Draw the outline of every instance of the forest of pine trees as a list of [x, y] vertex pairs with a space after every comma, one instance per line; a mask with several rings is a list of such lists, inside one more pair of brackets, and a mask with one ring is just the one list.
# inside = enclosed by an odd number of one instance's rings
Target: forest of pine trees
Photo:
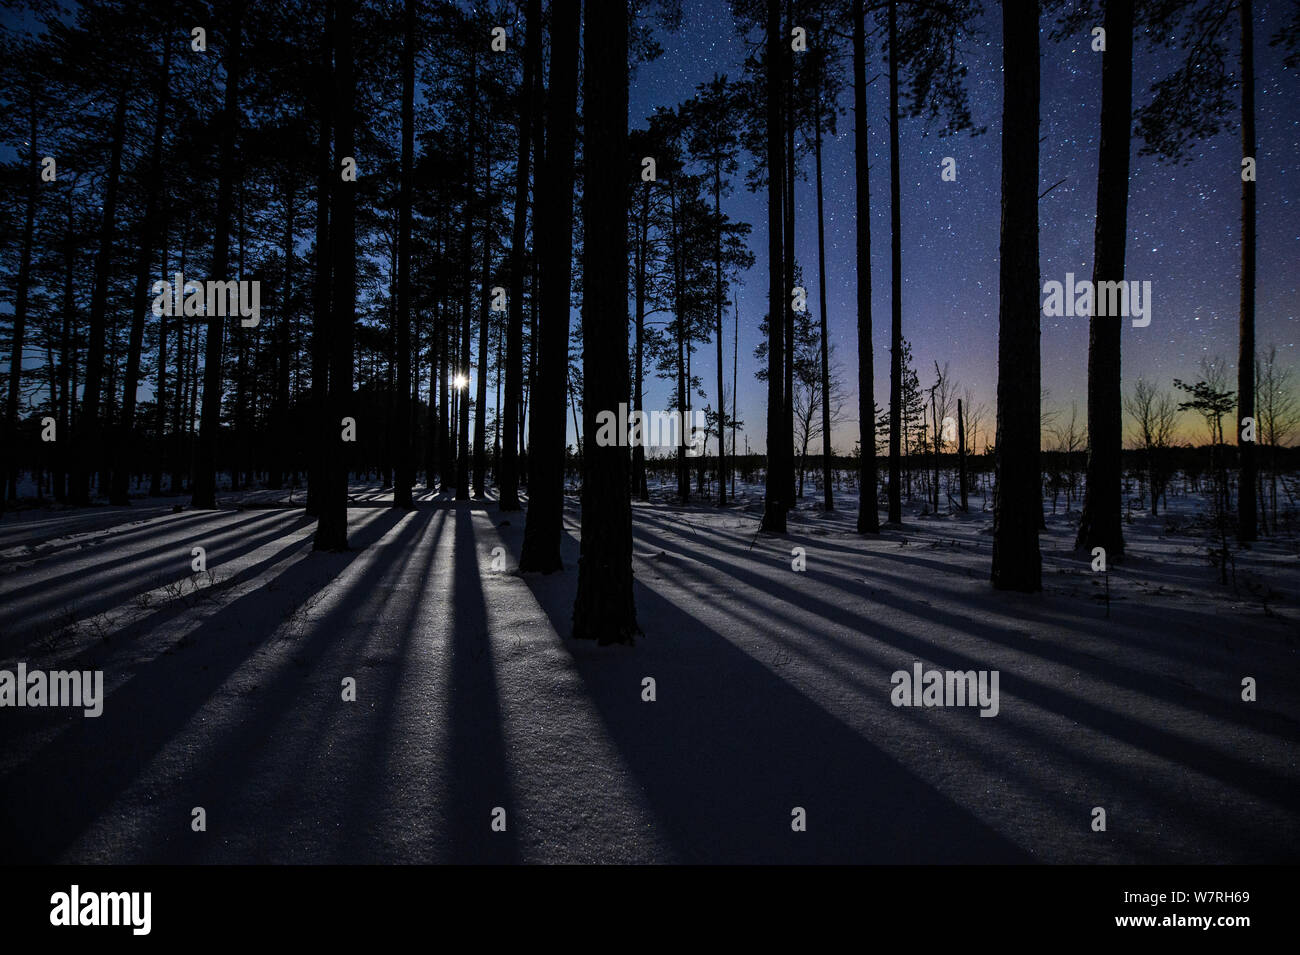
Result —
[[[406, 510], [418, 485], [461, 501], [495, 495], [502, 511], [526, 510], [521, 571], [560, 571], [566, 487], [580, 483], [582, 546], [573, 634], [606, 642], [629, 642], [638, 631], [631, 586], [633, 500], [649, 500], [648, 467], [673, 468], [676, 501], [728, 504], [737, 466], [735, 291], [765, 246], [767, 314], [744, 317], [764, 335], [757, 368], [766, 395], [761, 531], [782, 534], [812, 461], [825, 511], [848, 455], [832, 445], [836, 419], [857, 420], [858, 532], [898, 523], [918, 467], [938, 508], [940, 456], [961, 453], [960, 506], [966, 507], [970, 411], [936, 361], [934, 389], [917, 378], [907, 344], [900, 180], [912, 159], [900, 152], [900, 126], [914, 123], [948, 136], [984, 133], [969, 104], [960, 35], [985, 14], [978, 0], [731, 0], [750, 57], [734, 77], [721, 73], [652, 116], [629, 115], [629, 78], [681, 21], [679, 2], [331, 0], [82, 3], [70, 11], [36, 1], [12, 4], [2, 43], [5, 328], [4, 507], [18, 503], [21, 475], [57, 502], [127, 504], [133, 495], [187, 495], [193, 508], [217, 508], [221, 492], [256, 487], [300, 489], [319, 550], [347, 549], [349, 481], [375, 475]], [[1039, 590], [1042, 510], [1039, 251], [1040, 25], [1059, 39], [1105, 27], [1093, 280], [1124, 279], [1131, 143], [1139, 143], [1139, 162], [1179, 161], [1195, 142], [1237, 129], [1243, 156], [1255, 154], [1253, 46], [1260, 41], [1296, 48], [1297, 21], [1256, 37], [1251, 3], [1001, 3], [1003, 107], [1000, 124], [1002, 159], [996, 427], [987, 429], [995, 479], [991, 580], [998, 589]], [[1123, 557], [1121, 356], [1117, 323], [1093, 317], [1088, 350], [1086, 487], [1077, 547]], [[856, 351], [835, 353], [829, 331], [822, 144], [849, 125], [854, 154], [856, 253], [832, 278], [856, 271]], [[671, 411], [707, 411], [713, 453], [697, 460], [684, 434], [669, 464], [597, 439], [599, 412], [624, 405], [641, 412], [650, 379], [668, 385]], [[1240, 305], [1235, 417], [1256, 416], [1254, 178], [1241, 182]], [[171, 301], [173, 282], [258, 283], [256, 321], [223, 300], [224, 318]], [[1237, 439], [1236, 536], [1255, 539], [1262, 483], [1253, 439]], [[1186, 61], [1170, 76], [1134, 76], [1133, 46], [1182, 36]], [[871, 150], [889, 166], [889, 234], [872, 236]], [[890, 354], [872, 355], [872, 307], [888, 298]], [[796, 217], [816, 217], [817, 261], [796, 258]], [[765, 198], [764, 221], [740, 221], [733, 198], [743, 188]], [[867, 115], [868, 85], [888, 83], [888, 115]], [[889, 261], [889, 287], [872, 287], [871, 264]], [[815, 205], [795, 201], [797, 182], [815, 189]], [[956, 416], [959, 434], [941, 439], [941, 422]], [[794, 290], [818, 303], [805, 314]]]

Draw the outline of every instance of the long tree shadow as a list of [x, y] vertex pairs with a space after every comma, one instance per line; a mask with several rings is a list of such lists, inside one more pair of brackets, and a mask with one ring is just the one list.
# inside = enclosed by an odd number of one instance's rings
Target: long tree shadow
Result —
[[[654, 621], [653, 633], [630, 652], [616, 649], [593, 652], [565, 642], [610, 735], [639, 782], [664, 831], [684, 861], [715, 863], [1012, 863], [1033, 861], [1028, 853], [937, 790], [689, 612], [637, 582], [636, 600], [639, 619]], [[574, 587], [567, 579], [565, 588], [533, 586], [534, 594], [559, 633], [567, 633]], [[641, 702], [642, 679], [655, 678], [657, 701]], [[807, 831], [794, 831], [796, 808], [804, 811]]]
[[[1004, 673], [1003, 690], [1103, 735], [1219, 780], [1221, 786], [1241, 789], [1278, 806], [1286, 806], [1288, 794], [1294, 790], [1294, 780], [1274, 770], [1212, 749], [1203, 743], [1189, 739], [1035, 679], [1019, 678], [1009, 684]], [[736, 594], [765, 594], [804, 616], [808, 622], [801, 630], [812, 640], [819, 632], [818, 621], [852, 627], [904, 652], [910, 659], [922, 659], [953, 670], [984, 669], [989, 663], [963, 650], [918, 637], [813, 594], [743, 568], [742, 564], [708, 552], [693, 552], [703, 564], [743, 585]], [[1184, 804], [1181, 810], [1208, 830], [1228, 828], [1259, 858], [1285, 857], [1294, 850], [1295, 833], [1285, 836], [1279, 849], [1276, 836], [1266, 837], [1246, 819], [1221, 819], [1216, 810]], [[928, 617], [937, 624], [994, 644], [1007, 642], [1005, 629], [925, 605], [921, 608], [897, 595], [874, 598], [895, 608]], [[1156, 802], [1171, 797], [1148, 775], [1127, 784], [1147, 791]], [[878, 665], [861, 647], [841, 650]], [[1102, 767], [1097, 770], [1124, 786], [1117, 769]], [[1016, 650], [1033, 653], [1039, 648], [1020, 645]], [[639, 529], [638, 534], [654, 541], [655, 535]], [[660, 539], [666, 546], [674, 546], [672, 541]]]
[[[1300, 722], [1263, 707], [1242, 707], [1231, 698], [1206, 694], [1161, 675], [1062, 644], [1035, 639], [1021, 632], [970, 616], [959, 616], [913, 594], [903, 597], [882, 584], [868, 593], [845, 587], [844, 576], [821, 574], [812, 565], [807, 576], [844, 592], [847, 597], [870, 601], [925, 617], [934, 623], [1087, 672], [1101, 680], [1172, 703], [1191, 707], [1219, 719], [1289, 739], [1300, 739]], [[746, 549], [723, 538], [708, 539], [710, 558], [702, 558], [703, 563], [761, 589], [772, 586], [770, 579], [739, 571], [740, 561], [718, 560], [715, 551], [743, 558]], [[1013, 608], [1018, 622], [1034, 622], [1074, 630], [1094, 641], [1097, 635], [1083, 628], [1077, 620], [1060, 623], [1051, 614], [1019, 597], [1000, 598], [1007, 611]], [[951, 574], [953, 568], [909, 555], [886, 551], [870, 555], [878, 574], [881, 565], [924, 566]], [[1166, 634], [1179, 623], [1192, 628], [1200, 614], [1168, 607], [1160, 618], [1152, 615], [1148, 625]], [[814, 602], [820, 615], [830, 612], [824, 601], [779, 584], [776, 593], [788, 596], [792, 604], [808, 611]], [[1171, 657], [1168, 640], [1125, 631], [1125, 639]], [[937, 597], [952, 597], [952, 590], [907, 575], [908, 586], [915, 591], [930, 592]], [[639, 535], [665, 548], [676, 546], [675, 542], [639, 527]], [[991, 594], [985, 599], [990, 605], [1000, 600]], [[806, 541], [809, 546], [824, 546], [822, 541]], [[870, 567], [861, 567], [854, 572], [868, 574]], [[1240, 665], [1239, 658], [1221, 662]]]
[[[40, 750], [28, 763], [7, 774], [0, 788], [0, 841], [15, 862], [58, 860], [90, 824], [100, 817], [168, 742], [175, 737], [272, 630], [296, 608], [295, 595], [307, 597], [328, 585], [369, 544], [381, 538], [399, 520], [399, 513], [379, 514], [354, 536], [353, 549], [340, 554], [317, 554], [288, 566], [278, 577], [279, 587], [252, 590], [205, 620], [189, 637], [193, 652], [157, 655], [109, 694], [100, 717], [85, 720], [79, 711], [54, 713], [74, 723], [71, 729]], [[259, 621], [264, 630], [248, 638], [234, 621]], [[326, 641], [337, 637], [324, 629], [316, 631], [313, 641]]]
[[[384, 833], [376, 831], [374, 806], [361, 797], [384, 785], [374, 761], [387, 750], [395, 725], [391, 715], [399, 695], [402, 666], [371, 667], [367, 664], [391, 651], [389, 632], [374, 621], [383, 616], [406, 563], [414, 559], [416, 544], [430, 523], [432, 511], [422, 509], [406, 516], [400, 528], [384, 537], [383, 552], [347, 581], [346, 590], [333, 591], [329, 608], [315, 619], [305, 638], [294, 638], [293, 656], [271, 671], [262, 673], [255, 693], [241, 701], [242, 719], [227, 722], [193, 759], [196, 770], [181, 786], [194, 800], [214, 808], [213, 819], [238, 821], [214, 824], [214, 835], [240, 824], [244, 830], [226, 835], [238, 862], [381, 861]], [[153, 832], [149, 845], [149, 862], [188, 862], [198, 853], [214, 851], [165, 831]], [[360, 703], [341, 702], [339, 677], [356, 675]], [[397, 652], [399, 656], [410, 632], [401, 632]]]
[[[19, 605], [27, 628], [4, 634], [1, 645], [6, 652], [14, 652], [22, 636], [37, 633], [61, 610], [80, 620], [115, 608], [141, 594], [186, 577], [191, 573], [189, 541], [182, 544], [173, 542], [154, 548], [152, 558], [129, 553], [124, 560], [112, 561], [112, 554], [103, 555], [104, 560], [92, 571], [67, 574], [60, 582], [34, 586], [35, 592]], [[212, 532], [202, 538], [210, 568], [216, 570], [222, 561], [235, 559], [283, 536], [302, 521], [303, 517], [284, 514], [261, 522], [254, 528], [241, 524]], [[20, 599], [6, 594], [9, 600]]]
[[[515, 806], [507, 771], [505, 739], [480, 566], [472, 523], [471, 503], [454, 504], [454, 569], [452, 605], [454, 621], [448, 668], [450, 678], [447, 735], [448, 766], [444, 777], [453, 782], [448, 796], [448, 831], [442, 857], [445, 862], [503, 863], [519, 861], [520, 851], [513, 816]], [[491, 824], [496, 808], [505, 810], [505, 831], [494, 831]]]

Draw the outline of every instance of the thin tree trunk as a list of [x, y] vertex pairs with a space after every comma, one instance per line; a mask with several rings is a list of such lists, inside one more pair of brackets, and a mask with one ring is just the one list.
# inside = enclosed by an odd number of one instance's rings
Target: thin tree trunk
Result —
[[[162, 152], [167, 116], [171, 54], [171, 41], [165, 36], [158, 75], [155, 121], [148, 172], [146, 178], [146, 199], [136, 267], [135, 288], [131, 298], [132, 314], [130, 329], [126, 372], [124, 378], [122, 416], [115, 448], [116, 459], [109, 501], [117, 506], [129, 504], [128, 490], [129, 470], [137, 442], [135, 418], [145, 317], [151, 299], [148, 278], [150, 261], [158, 240], [156, 224], [162, 183]], [[166, 324], [164, 315], [159, 318], [160, 324]]]
[[674, 293], [674, 308], [676, 323], [677, 379], [677, 406], [681, 423], [678, 435], [677, 456], [678, 501], [683, 505], [689, 502], [690, 488], [686, 457], [686, 432], [689, 426], [687, 414], [688, 386], [687, 353], [685, 343], [686, 328], [685, 285], [682, 243], [683, 239], [679, 221], [676, 197], [676, 182], [675, 177], [670, 181], [671, 227], [670, 243], [673, 251]]
[[402, 132], [401, 176], [399, 205], [398, 272], [397, 383], [398, 413], [396, 417], [397, 446], [396, 477], [394, 488], [394, 507], [407, 508], [412, 507], [412, 487], [415, 482], [412, 442], [413, 420], [413, 403], [411, 399], [411, 353], [410, 339], [411, 305], [412, 206], [413, 198], [415, 52], [416, 36], [416, 0], [405, 0], [404, 9], [405, 34], [403, 48]]
[[[1256, 458], [1254, 437], [1248, 441], [1242, 438], [1244, 419], [1255, 417], [1255, 379], [1256, 217], [1255, 181], [1242, 179], [1240, 311], [1238, 369], [1238, 406], [1235, 426], [1240, 464], [1240, 488], [1238, 494], [1238, 540], [1243, 543], [1257, 540], [1256, 503]], [[1253, 0], [1240, 0], [1238, 5], [1241, 33], [1241, 145], [1243, 157], [1256, 157], [1255, 118], [1253, 8]]]
[[330, 212], [335, 178], [340, 175], [331, 155], [335, 97], [333, 65], [334, 19], [334, 0], [326, 0], [324, 26], [318, 73], [319, 100], [316, 198], [316, 265], [313, 294], [313, 331], [311, 347], [311, 415], [314, 427], [308, 458], [308, 486], [305, 512], [309, 516], [320, 516], [327, 481], [325, 471], [331, 430], [327, 421], [330, 341], [330, 304], [332, 284], [332, 267], [330, 233]]
[[859, 471], [859, 512], [856, 529], [860, 533], [879, 533], [879, 522], [877, 504], [877, 467], [875, 441], [874, 365], [872, 334], [872, 288], [870, 250], [870, 212], [868, 118], [866, 100], [865, 0], [854, 0], [853, 17], [853, 68], [855, 125], [854, 138], [858, 363], [858, 389], [860, 444]]
[[[240, 84], [243, 0], [236, 0], [228, 27], [227, 48], [225, 55], [226, 83], [223, 117], [219, 129], [219, 155], [218, 188], [212, 273], [215, 280], [228, 281], [231, 223], [233, 212], [234, 145], [239, 120], [238, 89]], [[222, 382], [222, 353], [225, 321], [216, 316], [206, 316], [207, 326], [203, 396], [193, 487], [192, 507], [212, 509], [216, 507], [217, 444], [220, 421]]]
[[276, 395], [272, 414], [273, 432], [276, 436], [276, 447], [272, 452], [274, 458], [268, 486], [273, 489], [282, 488], [291, 468], [294, 442], [289, 420], [291, 359], [292, 351], [292, 315], [291, 308], [294, 272], [295, 186], [290, 180], [285, 182], [284, 276], [283, 305], [278, 315], [277, 338]]
[[967, 455], [966, 426], [962, 399], [958, 399], [957, 406], [958, 447], [959, 463], [959, 483], [960, 507], [963, 512], [968, 512]]
[[733, 461], [731, 476], [731, 488], [733, 502], [735, 498], [735, 467], [734, 462], [737, 444], [737, 399], [738, 365], [739, 317], [738, 298], [733, 292], [733, 386], [732, 393], [733, 399], [731, 420], [732, 434], [731, 448]]
[[[18, 442], [18, 406], [31, 272], [32, 252], [39, 177], [37, 158], [37, 129], [38, 109], [34, 94], [29, 105], [28, 125], [27, 186], [19, 267], [12, 324], [12, 347], [5, 417], [5, 428], [8, 433], [6, 444], [10, 449], [16, 449]], [[5, 454], [9, 460], [4, 477], [8, 490], [0, 486], [0, 513], [3, 513], [5, 500], [16, 500], [18, 475], [17, 455]]]
[[[816, 72], [815, 107], [815, 161], [818, 249], [820, 325], [820, 369], [822, 396], [823, 501], [824, 511], [833, 511], [832, 473], [833, 469], [831, 431], [828, 326], [828, 311], [826, 285], [825, 241], [822, 168], [821, 59]], [[817, 56], [822, 57], [825, 52], [819, 49]]]
[[510, 260], [510, 285], [507, 314], [505, 377], [505, 407], [497, 412], [505, 419], [501, 462], [498, 477], [500, 510], [520, 510], [519, 489], [519, 441], [523, 383], [523, 302], [528, 199], [530, 172], [530, 132], [533, 114], [538, 108], [535, 92], [535, 77], [540, 68], [541, 46], [541, 0], [527, 0], [525, 34], [523, 78], [519, 98], [517, 157], [515, 175], [515, 193]]
[[901, 523], [900, 471], [901, 467], [902, 395], [901, 244], [900, 167], [898, 100], [898, 71], [897, 0], [889, 0], [888, 15], [889, 49], [889, 88], [890, 106], [889, 127], [890, 149], [891, 267], [891, 350], [888, 516], [889, 523]]
[[327, 405], [326, 433], [330, 438], [324, 470], [325, 485], [312, 549], [338, 551], [347, 549], [348, 484], [350, 475], [348, 442], [343, 441], [342, 424], [344, 417], [355, 418], [350, 407], [353, 393], [353, 352], [357, 274], [355, 241], [356, 181], [341, 176], [343, 161], [354, 156], [354, 111], [355, 83], [352, 46], [353, 0], [337, 0], [336, 67], [335, 180], [332, 185], [330, 248], [332, 264], [332, 301], [329, 343], [329, 383]]
[[795, 20], [795, 0], [788, 0], [788, 18], [782, 44], [785, 87], [785, 159], [783, 237], [785, 275], [783, 311], [784, 333], [784, 373], [782, 434], [782, 472], [784, 479], [783, 505], [788, 509], [794, 507], [795, 489], [793, 461], [794, 417], [793, 399], [794, 339], [794, 312], [791, 299], [795, 278], [796, 255], [795, 250], [795, 133], [796, 129], [794, 56], [789, 40]]
[[782, 183], [784, 166], [781, 98], [782, 86], [782, 39], [779, 0], [767, 0], [766, 73], [766, 160], [768, 179], [768, 358], [767, 465], [764, 514], [759, 529], [775, 533], [786, 533], [785, 478], [782, 471], [785, 456], [781, 453], [784, 415], [784, 400], [782, 384], [785, 360], [782, 308], [789, 307], [782, 287], [785, 272], [783, 240], [783, 214], [784, 192]]
[[94, 286], [92, 294], [85, 378], [83, 388], [83, 409], [77, 423], [77, 444], [80, 455], [72, 493], [74, 503], [87, 505], [90, 501], [90, 478], [95, 465], [99, 462], [102, 445], [100, 421], [100, 403], [105, 355], [107, 300], [118, 192], [124, 144], [128, 92], [125, 85], [119, 92], [112, 125], [109, 172], [106, 184], [100, 230], [99, 254], [96, 261]]
[[[650, 181], [643, 181], [641, 188], [641, 211], [638, 219], [634, 289], [635, 311], [635, 353], [636, 375], [634, 386], [634, 412], [643, 412], [644, 352], [644, 328], [649, 247], [648, 242], [650, 191]], [[649, 501], [646, 473], [644, 443], [639, 441], [632, 446], [633, 474], [638, 500]]]
[[721, 170], [719, 165], [714, 166], [714, 190], [716, 231], [715, 240], [715, 281], [716, 337], [718, 411], [717, 415], [718, 435], [718, 505], [723, 508], [727, 503], [726, 473], [727, 459], [725, 444], [726, 414], [724, 388], [723, 319], [724, 313], [722, 271], [722, 218], [720, 208], [721, 183], [720, 178]]
[[[490, 323], [490, 258], [492, 225], [490, 213], [485, 212], [482, 222], [482, 254], [480, 301], [479, 340], [477, 359], [472, 489], [474, 497], [482, 497], [485, 492], [486, 466], [486, 402]], [[491, 136], [483, 135], [482, 140], [484, 151], [484, 198], [485, 208], [491, 208]]]
[[[149, 493], [152, 498], [162, 495], [162, 475], [167, 446], [166, 428], [167, 418], [167, 362], [168, 322], [173, 318], [165, 314], [160, 317], [158, 331], [159, 337], [156, 382], [156, 421], [155, 426], [156, 442], [154, 465]], [[159, 232], [160, 237], [159, 248], [161, 264], [161, 275], [166, 281], [168, 273], [168, 245], [170, 233], [170, 218], [164, 211], [163, 219]], [[164, 195], [163, 208], [167, 206], [165, 181], [162, 185]]]
[[991, 579], [995, 588], [1031, 592], [1041, 590], [1041, 563], [1038, 536], [1042, 499], [1039, 461], [1041, 380], [1037, 186], [1039, 179], [1039, 62], [1038, 5], [1027, 0], [1003, 0], [1003, 90], [999, 334], [999, 372], [997, 394], [996, 474]]

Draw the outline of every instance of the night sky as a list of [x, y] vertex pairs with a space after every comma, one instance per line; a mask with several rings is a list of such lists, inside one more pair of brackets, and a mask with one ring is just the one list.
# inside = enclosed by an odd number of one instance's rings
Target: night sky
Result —
[[[999, 5], [992, 3], [967, 43], [968, 86], [974, 123], [987, 133], [941, 138], [920, 120], [900, 121], [903, 335], [910, 340], [923, 388], [933, 383], [935, 359], [987, 406], [984, 422], [991, 443], [995, 410], [1000, 196], [1001, 31]], [[1196, 378], [1201, 357], [1224, 356], [1235, 383], [1239, 292], [1240, 134], [1235, 120], [1217, 138], [1196, 144], [1190, 164], [1175, 167], [1138, 155], [1133, 142], [1126, 279], [1153, 281], [1152, 323], [1143, 329], [1123, 321], [1123, 375], [1125, 392], [1139, 375], [1171, 388], [1173, 377]], [[1102, 58], [1085, 34], [1057, 44], [1047, 36], [1052, 23], [1044, 16], [1040, 33], [1042, 73], [1040, 192], [1061, 179], [1067, 180], [1040, 201], [1040, 264], [1042, 280], [1091, 279]], [[1256, 51], [1258, 280], [1257, 347], [1276, 344], [1283, 364], [1294, 364], [1300, 264], [1300, 177], [1295, 156], [1300, 140], [1300, 77], [1283, 69], [1281, 52], [1266, 45], [1280, 22], [1280, 4], [1256, 3]], [[830, 331], [846, 385], [845, 421], [833, 431], [835, 451], [850, 453], [858, 434], [856, 407], [856, 300], [852, 93], [846, 87], [838, 137], [824, 141], [827, 277]], [[657, 106], [675, 106], [717, 71], [739, 77], [745, 52], [725, 0], [685, 0], [682, 31], [660, 36], [664, 55], [638, 67], [631, 88], [630, 123], [638, 128]], [[888, 84], [883, 76], [868, 89], [872, 217], [873, 317], [876, 402], [888, 404], [890, 286]], [[743, 187], [743, 169], [724, 211], [754, 226], [750, 244], [757, 260], [739, 292], [741, 355], [738, 411], [753, 450], [764, 449], [766, 390], [753, 376], [759, 323], [766, 310], [766, 198]], [[1042, 377], [1052, 407], [1078, 406], [1080, 425], [1086, 416], [1087, 318], [1042, 318]], [[815, 196], [810, 156], [797, 192], [797, 252], [814, 317], [817, 313]], [[1177, 62], [1178, 50], [1148, 52], [1142, 39], [1135, 42], [1134, 105], [1145, 103], [1150, 83]], [[712, 347], [700, 349], [694, 362], [713, 404], [714, 360]], [[646, 407], [667, 407], [667, 385], [655, 378], [647, 390]], [[1203, 424], [1184, 414], [1181, 437], [1203, 440]], [[946, 155], [957, 159], [957, 182], [941, 182], [940, 163]], [[879, 49], [869, 51], [868, 76], [887, 69]], [[728, 315], [725, 352], [730, 382], [732, 318]]]

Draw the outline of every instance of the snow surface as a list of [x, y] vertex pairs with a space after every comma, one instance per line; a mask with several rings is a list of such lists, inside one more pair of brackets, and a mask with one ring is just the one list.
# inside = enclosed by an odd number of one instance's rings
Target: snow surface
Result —
[[[348, 553], [312, 553], [313, 522], [285, 492], [222, 494], [220, 511], [191, 511], [185, 498], [138, 499], [131, 507], [9, 512], [0, 523], [0, 669], [103, 669], [107, 697], [101, 718], [66, 709], [0, 709], [0, 859], [74, 862], [1223, 862], [1298, 861], [1300, 543], [1291, 535], [1235, 552], [1236, 587], [1220, 585], [1202, 530], [1167, 533], [1166, 521], [1135, 514], [1125, 528], [1129, 557], [1105, 578], [1071, 548], [1077, 513], [1050, 515], [1043, 537], [1045, 592], [1031, 596], [993, 592], [988, 582], [992, 516], [974, 496], [970, 514], [927, 516], [910, 507], [904, 523], [869, 539], [855, 534], [856, 501], [847, 493], [825, 514], [812, 487], [784, 537], [757, 534], [761, 489], [744, 487], [735, 506], [636, 504], [637, 646], [602, 648], [568, 639], [578, 553], [577, 497], [569, 499], [562, 574], [515, 574], [525, 516], [425, 492], [412, 512], [391, 509], [391, 492], [355, 485]], [[920, 661], [929, 669], [1000, 671], [1000, 710], [893, 707], [890, 676]], [[1178, 524], [1187, 527], [1198, 502], [1171, 498]], [[208, 574], [191, 573], [191, 547], [206, 548]], [[1258, 681], [1258, 703], [1240, 699], [1246, 676]], [[207, 832], [191, 831], [192, 808], [206, 809]], [[357, 702], [341, 700], [343, 678], [357, 679]], [[806, 810], [807, 832], [791, 831], [793, 808]], [[655, 678], [657, 700], [642, 702], [642, 678]], [[506, 832], [491, 831], [493, 808], [506, 809]], [[1093, 807], [1106, 809], [1107, 831], [1092, 831]], [[507, 571], [492, 571], [494, 547], [504, 548]], [[805, 548], [806, 571], [792, 570], [794, 547]]]

